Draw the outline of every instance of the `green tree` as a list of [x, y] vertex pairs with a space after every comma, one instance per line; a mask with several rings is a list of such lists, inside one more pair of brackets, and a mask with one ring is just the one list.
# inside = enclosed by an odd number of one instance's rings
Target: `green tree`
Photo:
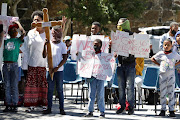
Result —
[[82, 22], [83, 25], [88, 26], [94, 21], [99, 21], [102, 25], [113, 22], [117, 22], [120, 17], [139, 17], [143, 12], [146, 8], [146, 4], [147, 0], [63, 0], [61, 1], [69, 6], [64, 10], [60, 11], [59, 13], [63, 14], [70, 18], [74, 18], [72, 19], [78, 21]]

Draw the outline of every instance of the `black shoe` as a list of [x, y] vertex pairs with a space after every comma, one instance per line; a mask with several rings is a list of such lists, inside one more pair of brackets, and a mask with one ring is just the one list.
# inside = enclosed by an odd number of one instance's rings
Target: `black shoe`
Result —
[[43, 114], [48, 114], [52, 113], [51, 110], [51, 108], [49, 108], [45, 110], [44, 109]]
[[13, 106], [11, 109], [12, 112], [18, 112], [18, 107], [17, 106]]
[[101, 118], [105, 118], [105, 113], [103, 112], [101, 112], [99, 117]]
[[85, 115], [83, 116], [85, 117], [93, 117], [93, 112], [89, 112]]
[[121, 107], [120, 109], [116, 111], [116, 114], [119, 114], [123, 112], [125, 108], [126, 107]]
[[65, 111], [63, 110], [65, 109], [60, 109], [60, 114], [62, 115], [66, 115]]
[[175, 111], [170, 111], [169, 117], [176, 117], [175, 113], [173, 112]]
[[129, 115], [135, 114], [134, 113], [134, 107], [129, 106], [128, 109], [129, 107], [128, 114]]
[[11, 107], [10, 106], [6, 106], [6, 108], [2, 111], [5, 112], [10, 112], [11, 111]]
[[162, 109], [159, 115], [160, 116], [165, 116], [165, 111], [163, 110]]

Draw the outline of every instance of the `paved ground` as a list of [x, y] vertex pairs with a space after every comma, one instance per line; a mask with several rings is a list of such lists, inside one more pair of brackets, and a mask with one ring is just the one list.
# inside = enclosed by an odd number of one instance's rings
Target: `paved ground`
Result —
[[[96, 120], [100, 119], [99, 116], [99, 112], [96, 110], [95, 109], [94, 116], [95, 117], [86, 118], [82, 116], [87, 112], [87, 105], [86, 103], [86, 107], [82, 107], [82, 109], [80, 109], [81, 105], [79, 100], [77, 104], [75, 102], [75, 97], [67, 97], [65, 100], [65, 110], [67, 114], [63, 116], [59, 114], [58, 104], [57, 100], [56, 102], [54, 101], [53, 109], [52, 110], [52, 114], [44, 115], [42, 114], [42, 110], [40, 107], [35, 109], [36, 110], [31, 113], [26, 113], [25, 110], [27, 108], [21, 107], [19, 107], [19, 109], [18, 113], [4, 113], [1, 111], [5, 108], [2, 106], [0, 108], [0, 120], [76, 120]], [[112, 110], [109, 109], [109, 106], [106, 105], [106, 118], [104, 119], [113, 120], [121, 119], [124, 120], [146, 120], [144, 119], [151, 120], [161, 120], [180, 119], [180, 112], [178, 111], [176, 111], [176, 116], [175, 118], [165, 117], [160, 117], [155, 115], [154, 109], [154, 105], [145, 105], [144, 104], [143, 109], [141, 105], [139, 111], [136, 107], [134, 115], [127, 115], [127, 113], [121, 114], [119, 115], [115, 114], [116, 109], [114, 103]], [[160, 105], [157, 106], [158, 110], [157, 113], [159, 114], [160, 109]], [[178, 108], [175, 109], [178, 110]]]
[[[68, 90], [67, 91], [67, 96], [65, 100], [65, 110], [67, 114], [63, 116], [59, 114], [58, 103], [58, 101], [54, 101], [54, 104], [52, 110], [52, 114], [44, 115], [41, 113], [42, 109], [40, 108], [36, 108], [34, 112], [30, 113], [26, 113], [25, 110], [27, 109], [23, 107], [19, 107], [19, 109], [18, 113], [3, 113], [2, 111], [4, 108], [4, 106], [0, 106], [0, 120], [76, 120], [96, 120], [100, 119], [99, 116], [99, 112], [96, 110], [95, 109], [94, 116], [94, 117], [87, 118], [83, 117], [87, 111], [87, 100], [86, 103], [86, 107], [82, 106], [82, 110], [81, 108], [81, 104], [80, 97], [78, 97], [78, 100], [76, 105], [75, 98], [76, 100], [75, 94], [76, 96], [76, 90], [74, 90], [73, 95], [75, 95], [71, 97], [70, 94], [70, 87], [71, 86], [67, 85]], [[104, 119], [111, 120], [116, 120], [118, 119], [125, 120], [167, 120], [176, 119], [180, 119], [180, 112], [178, 111], [178, 107], [176, 107], [176, 116], [175, 118], [165, 117], [160, 117], [155, 115], [154, 109], [154, 105], [144, 105], [144, 107], [140, 106], [140, 108], [138, 111], [137, 107], [139, 106], [136, 107], [134, 115], [127, 115], [127, 113], [121, 114], [119, 115], [115, 114], [116, 109], [114, 103], [112, 110], [109, 109], [109, 106], [106, 105], [106, 109], [105, 114], [106, 112], [106, 118]], [[149, 60], [145, 60], [146, 64], [145, 66], [150, 64], [153, 65]], [[157, 108], [158, 109], [157, 114], [159, 114], [160, 109], [160, 105], [158, 105]]]

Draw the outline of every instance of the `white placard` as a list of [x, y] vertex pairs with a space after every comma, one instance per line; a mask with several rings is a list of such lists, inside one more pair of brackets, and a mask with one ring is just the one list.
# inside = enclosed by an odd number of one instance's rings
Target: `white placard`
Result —
[[78, 53], [81, 54], [82, 50], [87, 50], [94, 51], [93, 43], [95, 39], [100, 39], [102, 42], [102, 46], [101, 51], [107, 53], [108, 53], [109, 43], [109, 37], [105, 37], [104, 35], [96, 35], [90, 36], [82, 35], [74, 34], [72, 40], [71, 54], [71, 58], [74, 60], [78, 59], [77, 58], [76, 54]]
[[90, 76], [97, 75], [96, 78], [100, 80], [105, 80], [109, 81], [111, 80], [114, 73], [115, 67], [115, 59], [113, 54], [107, 53], [100, 53], [99, 55], [95, 55], [94, 51], [89, 51], [83, 50], [82, 55], [81, 61], [80, 64], [81, 64], [78, 70], [81, 77], [90, 78], [92, 77]]
[[119, 55], [128, 57], [130, 53], [136, 57], [144, 57], [148, 58], [149, 56], [150, 48], [150, 44], [149, 35], [145, 34], [138, 34], [130, 35], [130, 37], [128, 32], [124, 32], [117, 30], [116, 33], [113, 31], [111, 31], [111, 33], [112, 47], [111, 45], [112, 51], [113, 51], [117, 53]]

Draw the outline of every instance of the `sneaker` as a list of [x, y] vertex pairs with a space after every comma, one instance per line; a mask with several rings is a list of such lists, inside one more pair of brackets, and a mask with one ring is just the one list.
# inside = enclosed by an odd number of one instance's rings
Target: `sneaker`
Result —
[[105, 118], [105, 113], [103, 112], [101, 112], [99, 117], [101, 118]]
[[162, 109], [159, 115], [160, 116], [165, 116], [165, 111], [163, 110]]
[[65, 109], [60, 109], [60, 114], [62, 115], [66, 115], [65, 111], [63, 110]]
[[129, 111], [128, 109], [128, 115], [130, 115], [134, 114], [134, 107], [128, 106]]
[[2, 111], [5, 112], [10, 112], [11, 111], [11, 107], [10, 106], [6, 106], [6, 108]]
[[13, 106], [11, 109], [12, 112], [18, 112], [18, 107], [17, 106]]
[[34, 107], [29, 107], [29, 108], [25, 110], [25, 112], [30, 113], [32, 111], [34, 111]]
[[93, 112], [90, 112], [85, 115], [83, 116], [86, 117], [93, 117]]
[[49, 109], [43, 110], [43, 114], [48, 114], [52, 113], [51, 110], [51, 108], [47, 108]]
[[123, 113], [123, 112], [125, 109], [125, 107], [121, 107], [120, 109], [116, 111], [116, 115], [117, 114]]
[[170, 111], [169, 117], [176, 117], [175, 113], [173, 112], [175, 111]]

